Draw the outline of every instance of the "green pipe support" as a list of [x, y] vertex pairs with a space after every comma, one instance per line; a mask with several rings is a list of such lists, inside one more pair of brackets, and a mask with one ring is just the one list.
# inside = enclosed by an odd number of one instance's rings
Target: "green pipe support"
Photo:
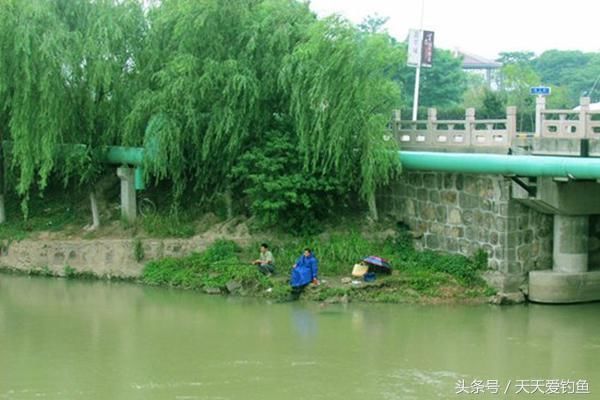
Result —
[[127, 164], [136, 166], [140, 166], [143, 164], [144, 156], [144, 149], [136, 147], [110, 146], [105, 146], [103, 149], [103, 153], [100, 159], [104, 162], [112, 164]]
[[107, 163], [120, 165], [125, 164], [135, 166], [135, 190], [141, 190], [145, 189], [144, 175], [142, 167], [145, 153], [143, 148], [134, 147], [112, 146], [107, 146], [103, 148], [103, 152], [101, 158], [102, 161]]
[[135, 177], [134, 182], [136, 191], [137, 190], [144, 190], [145, 188], [144, 175], [143, 168], [141, 167], [136, 167], [135, 170]]
[[427, 152], [415, 151], [400, 151], [399, 156], [403, 169], [408, 170], [437, 171], [479, 174], [495, 174], [513, 176], [544, 177], [564, 177], [572, 179], [600, 179], [600, 158], [567, 157], [551, 156], [499, 155], [492, 154]]

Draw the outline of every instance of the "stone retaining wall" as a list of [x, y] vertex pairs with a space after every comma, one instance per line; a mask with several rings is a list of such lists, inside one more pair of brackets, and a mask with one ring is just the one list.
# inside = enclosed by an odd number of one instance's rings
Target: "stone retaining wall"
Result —
[[[26, 240], [2, 244], [0, 256], [0, 266], [25, 271], [46, 268], [55, 273], [62, 274], [67, 265], [79, 272], [90, 272], [99, 276], [108, 276], [124, 278], [136, 277], [141, 274], [144, 264], [150, 260], [165, 257], [181, 257], [189, 254], [194, 251], [201, 251], [208, 247], [215, 239], [198, 236], [187, 239], [106, 239], [84, 240]], [[136, 250], [137, 246], [141, 246], [142, 251]]]
[[[511, 196], [512, 180], [500, 176], [429, 172], [405, 172], [400, 179], [378, 194], [378, 208], [381, 213], [388, 214], [408, 225], [417, 239], [416, 244], [422, 248], [445, 251], [470, 256], [479, 249], [485, 250], [489, 257], [489, 267], [502, 275], [525, 276], [530, 270], [552, 269], [553, 216], [541, 213], [522, 204]], [[590, 269], [600, 268], [600, 216], [592, 216], [590, 222]]]
[[526, 207], [511, 198], [511, 180], [499, 176], [425, 172], [405, 172], [399, 180], [378, 196], [378, 206], [383, 213], [389, 213], [409, 226], [417, 238], [417, 245], [424, 248], [462, 254], [468, 256], [473, 254], [480, 248], [489, 255], [489, 267], [504, 274], [512, 274], [523, 275], [530, 270], [552, 268], [552, 216], [542, 214]]

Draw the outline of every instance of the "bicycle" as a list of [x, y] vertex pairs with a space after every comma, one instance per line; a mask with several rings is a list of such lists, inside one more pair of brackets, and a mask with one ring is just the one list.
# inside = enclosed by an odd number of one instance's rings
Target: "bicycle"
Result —
[[146, 216], [151, 215], [156, 213], [157, 208], [155, 203], [147, 197], [140, 197], [137, 203], [137, 210], [139, 215], [143, 217]]

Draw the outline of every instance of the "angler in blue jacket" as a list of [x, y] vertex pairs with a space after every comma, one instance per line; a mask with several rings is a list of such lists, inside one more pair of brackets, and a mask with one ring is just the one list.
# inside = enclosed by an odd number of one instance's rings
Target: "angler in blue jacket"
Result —
[[311, 283], [318, 284], [318, 261], [309, 248], [305, 248], [303, 255], [298, 258], [292, 269], [290, 283], [293, 289], [302, 288]]

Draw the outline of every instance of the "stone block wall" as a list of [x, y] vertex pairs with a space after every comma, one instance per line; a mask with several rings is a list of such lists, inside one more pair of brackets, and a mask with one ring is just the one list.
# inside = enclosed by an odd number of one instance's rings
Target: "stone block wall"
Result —
[[552, 217], [529, 208], [511, 198], [512, 182], [501, 176], [460, 174], [437, 172], [405, 172], [398, 181], [378, 194], [378, 208], [382, 214], [389, 214], [408, 225], [417, 238], [417, 246], [424, 248], [462, 254], [469, 256], [481, 248], [489, 255], [489, 268], [504, 274], [513, 275], [522, 275], [531, 270], [552, 268], [552, 236], [553, 222]]
[[[83, 240], [24, 240], [16, 242], [2, 243], [0, 247], [0, 268], [8, 268], [26, 271], [46, 268], [59, 275], [63, 273], [67, 265], [79, 272], [90, 272], [96, 275], [127, 278], [140, 276], [144, 266], [148, 261], [165, 257], [183, 257], [194, 251], [201, 251], [205, 249], [215, 240], [220, 237], [210, 237], [196, 236], [188, 239], [141, 239], [137, 244], [135, 239], [105, 239]], [[142, 259], [137, 259], [135, 247], [141, 245], [143, 255]], [[248, 238], [228, 237], [235, 240], [241, 244], [247, 243]]]

